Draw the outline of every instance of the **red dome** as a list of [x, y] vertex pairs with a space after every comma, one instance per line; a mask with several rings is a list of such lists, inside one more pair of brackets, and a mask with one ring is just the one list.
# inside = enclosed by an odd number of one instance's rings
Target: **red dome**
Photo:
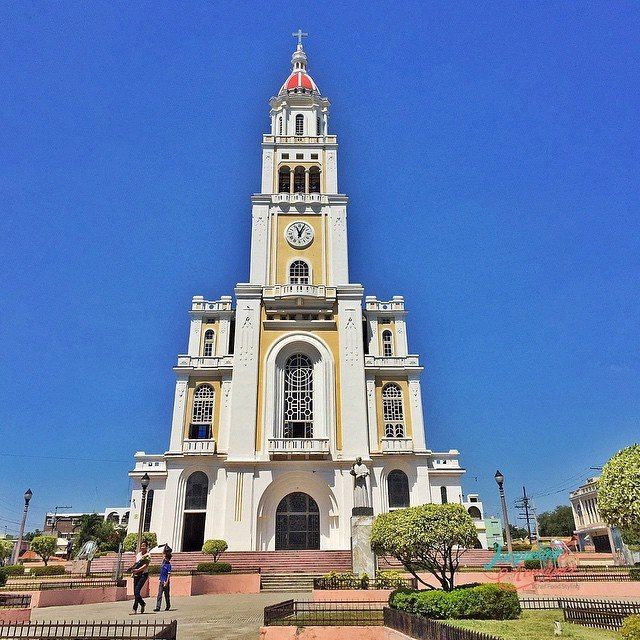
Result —
[[280, 92], [301, 90], [312, 91], [318, 91], [318, 88], [310, 76], [304, 71], [295, 71], [288, 78], [283, 85]]

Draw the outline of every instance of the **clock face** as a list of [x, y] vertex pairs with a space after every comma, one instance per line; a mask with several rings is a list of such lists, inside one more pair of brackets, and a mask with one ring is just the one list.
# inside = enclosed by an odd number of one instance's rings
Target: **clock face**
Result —
[[314, 235], [313, 228], [308, 223], [301, 221], [297, 221], [292, 223], [286, 228], [285, 237], [290, 245], [297, 248], [303, 248], [308, 246], [312, 243]]

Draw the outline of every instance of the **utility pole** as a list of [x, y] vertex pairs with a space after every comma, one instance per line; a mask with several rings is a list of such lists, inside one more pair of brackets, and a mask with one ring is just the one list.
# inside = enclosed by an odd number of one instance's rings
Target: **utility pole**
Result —
[[530, 511], [530, 499], [526, 493], [526, 487], [523, 486], [523, 495], [522, 499], [516, 502], [516, 506], [521, 512], [519, 516], [519, 519], [525, 520], [530, 544], [532, 541], [532, 536], [530, 520], [531, 520]]
[[58, 509], [70, 509], [73, 507], [69, 506], [58, 506], [56, 505], [54, 510], [54, 514], [51, 527], [51, 531], [53, 534], [56, 528], [57, 520], [57, 513]]

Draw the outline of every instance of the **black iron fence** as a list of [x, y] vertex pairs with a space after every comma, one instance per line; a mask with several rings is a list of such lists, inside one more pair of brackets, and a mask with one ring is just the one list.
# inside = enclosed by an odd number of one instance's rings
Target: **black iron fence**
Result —
[[543, 573], [534, 575], [534, 581], [539, 582], [611, 582], [630, 581], [630, 577], [628, 573], [596, 573], [592, 574], [583, 572], [578, 573]]
[[112, 580], [104, 579], [86, 578], [70, 581], [58, 581], [52, 580], [42, 581], [10, 581], [5, 586], [0, 589], [1, 592], [12, 591], [38, 591], [56, 589], [71, 589], [100, 588], [122, 586], [126, 586], [126, 581], [122, 580]]
[[22, 594], [0, 593], [0, 609], [17, 608], [29, 608], [31, 601], [31, 594]]
[[385, 578], [378, 580], [369, 580], [356, 577], [334, 576], [328, 577], [315, 578], [313, 581], [313, 588], [320, 590], [339, 590], [362, 589], [369, 589], [373, 590], [386, 589], [409, 588], [417, 589], [417, 581], [416, 577]]
[[264, 626], [381, 626], [383, 623], [382, 602], [329, 601], [325, 602], [316, 602], [288, 600], [277, 604], [269, 606], [264, 609]]
[[177, 621], [156, 621], [152, 622], [132, 621], [115, 622], [75, 621], [43, 621], [19, 623], [0, 623], [0, 638], [7, 639], [42, 640], [50, 639], [65, 640], [149, 640], [153, 639], [164, 640], [176, 640], [177, 628]]
[[615, 630], [620, 628], [625, 617], [635, 614], [640, 615], [640, 603], [625, 601], [582, 599], [560, 599], [559, 601], [565, 621], [591, 627]]
[[469, 630], [453, 626], [443, 622], [433, 620], [396, 609], [385, 607], [383, 611], [383, 621], [385, 626], [396, 630], [410, 637], [422, 640], [499, 640], [499, 638], [473, 630]]
[[519, 602], [522, 609], [535, 610], [541, 610], [560, 609], [560, 598], [544, 598], [520, 598]]

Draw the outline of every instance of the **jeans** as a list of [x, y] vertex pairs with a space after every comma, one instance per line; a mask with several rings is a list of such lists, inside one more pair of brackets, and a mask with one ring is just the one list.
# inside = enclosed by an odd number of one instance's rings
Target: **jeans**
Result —
[[160, 581], [158, 591], [156, 605], [156, 611], [161, 609], [163, 594], [164, 594], [166, 602], [166, 610], [170, 610], [170, 583]]
[[134, 575], [133, 579], [134, 587], [134, 597], [133, 612], [137, 611], [139, 604], [143, 610], [146, 604], [141, 595], [141, 591], [146, 582], [148, 578], [148, 573], [145, 573]]

